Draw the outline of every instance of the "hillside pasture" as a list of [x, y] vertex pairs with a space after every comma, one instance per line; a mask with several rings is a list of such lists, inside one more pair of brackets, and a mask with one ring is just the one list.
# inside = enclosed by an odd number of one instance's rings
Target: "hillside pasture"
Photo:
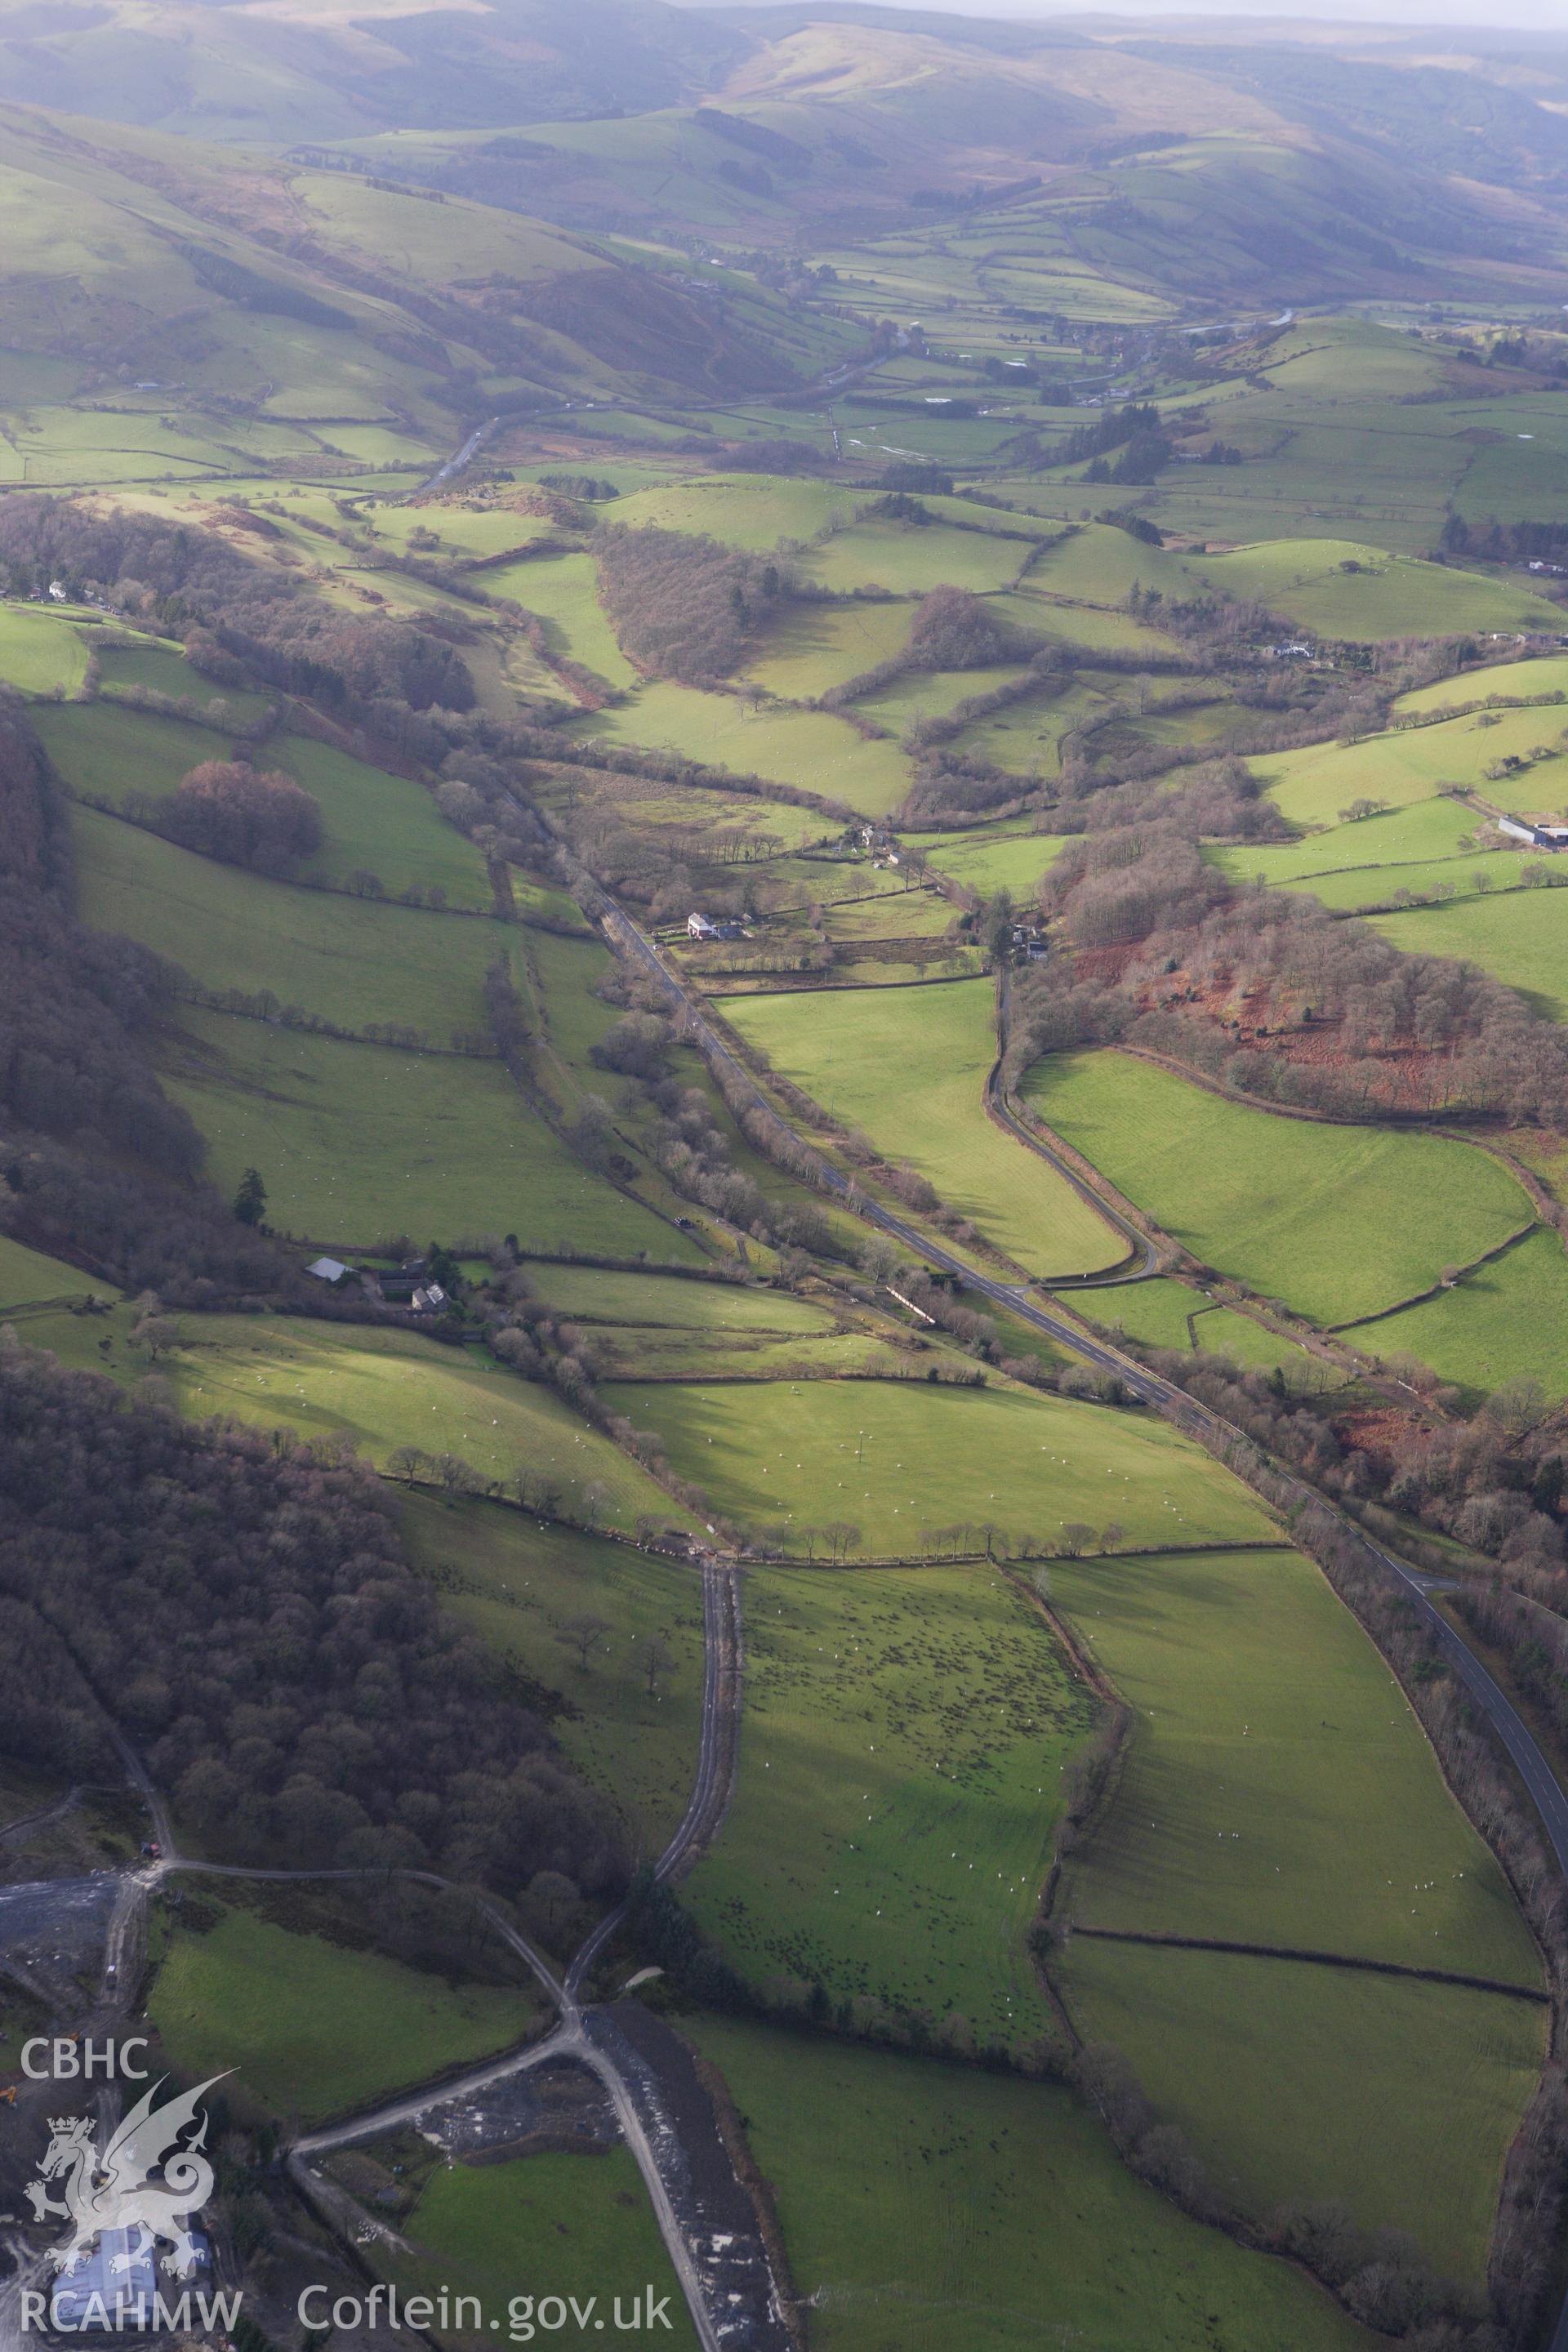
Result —
[[993, 984], [978, 978], [932, 988], [884, 990], [872, 999], [842, 994], [819, 999], [789, 994], [727, 1001], [727, 1018], [780, 1076], [801, 1087], [849, 1126], [863, 1130], [882, 1151], [912, 1166], [933, 1184], [946, 1204], [972, 1220], [985, 1236], [1035, 1275], [1091, 1272], [1115, 1264], [1127, 1253], [1122, 1240], [1052, 1167], [990, 1123], [984, 1108], [984, 1080], [995, 1056]]
[[1333, 874], [1283, 885], [1287, 889], [1317, 897], [1326, 907], [1342, 913], [1371, 913], [1418, 900], [1466, 898], [1488, 891], [1510, 890], [1520, 880], [1521, 862], [1517, 850], [1503, 850], [1469, 855], [1449, 859]]
[[[413, 1492], [397, 1501], [398, 1522], [411, 1562], [495, 1654], [519, 1672], [573, 1768], [616, 1807], [640, 1861], [659, 1852], [685, 1812], [696, 1770], [703, 1684], [702, 1596], [691, 1571], [669, 1560], [492, 1506], [467, 1505], [458, 1511]], [[661, 1642], [668, 1656], [648, 1689], [648, 1643]], [[585, 1652], [575, 1629], [598, 1620]]]
[[1445, 798], [1426, 798], [1354, 821], [1329, 821], [1300, 839], [1287, 842], [1209, 845], [1205, 857], [1239, 885], [1257, 879], [1274, 886], [1350, 870], [1384, 868], [1463, 856], [1481, 820], [1462, 803]]
[[1030, 1070], [1023, 1089], [1033, 1109], [1196, 1258], [1326, 1324], [1344, 1322], [1393, 1304], [1435, 1283], [1446, 1264], [1466, 1265], [1531, 1220], [1529, 1197], [1500, 1164], [1458, 1141], [1401, 1131], [1290, 1118], [1221, 1097], [1174, 1073], [1114, 1051], [1051, 1056]]
[[1005, 888], [1017, 905], [1028, 901], [1066, 845], [1066, 837], [1036, 833], [957, 834], [906, 837], [910, 845], [922, 846], [931, 867], [986, 897]]
[[1085, 1926], [1328, 1950], [1540, 1987], [1540, 1960], [1500, 1870], [1448, 1792], [1420, 1725], [1382, 1659], [1310, 1560], [1284, 1549], [1056, 1561], [1050, 1569], [1051, 1597], [1132, 1711], [1134, 1727], [1112, 1804], [1069, 1864], [1060, 1901]]
[[[1430, 800], [1448, 782], [1507, 809], [1559, 810], [1568, 803], [1568, 755], [1554, 745], [1561, 730], [1557, 710], [1530, 709], [1480, 712], [1366, 737], [1352, 744], [1315, 745], [1252, 761], [1251, 765], [1286, 820], [1300, 826], [1333, 825], [1343, 810], [1363, 798], [1400, 807]], [[1489, 779], [1485, 770], [1512, 756], [1531, 762], [1511, 777]], [[1537, 762], [1529, 757], [1539, 746], [1552, 755]]]
[[1295, 1387], [1309, 1388], [1316, 1385], [1317, 1369], [1301, 1346], [1241, 1312], [1217, 1305], [1199, 1290], [1168, 1277], [1158, 1277], [1117, 1285], [1077, 1301], [1079, 1310], [1101, 1326], [1155, 1347], [1223, 1355], [1247, 1367], [1280, 1368]]
[[[177, 1925], [149, 1995], [148, 2014], [169, 2060], [187, 2080], [236, 2069], [241, 2093], [279, 2116], [312, 2123], [525, 2039], [541, 2023], [541, 2005], [526, 1987], [455, 1986], [371, 1950], [352, 1950], [320, 1935], [297, 1933], [237, 1906], [197, 1934]], [[212, 1902], [205, 1882], [198, 1882], [204, 1906]]]
[[658, 1327], [619, 1326], [597, 1327], [591, 1336], [591, 1351], [601, 1378], [646, 1381], [722, 1379], [768, 1381], [901, 1376], [908, 1369], [907, 1360], [884, 1338], [847, 1329], [814, 1336], [738, 1331], [697, 1333]]
[[83, 684], [88, 667], [88, 637], [73, 619], [47, 605], [34, 605], [7, 597], [0, 600], [0, 681], [28, 697], [73, 692]]
[[111, 693], [132, 689], [157, 693], [208, 709], [218, 705], [217, 724], [246, 725], [259, 718], [268, 707], [268, 698], [262, 693], [220, 685], [193, 667], [179, 646], [153, 639], [99, 642], [92, 645], [100, 692]]
[[1562, 626], [1560, 610], [1511, 577], [1500, 578], [1353, 542], [1286, 540], [1245, 547], [1221, 556], [1193, 560], [1193, 569], [1208, 585], [1241, 598], [1255, 597], [1323, 638], [1371, 642], [1414, 635], [1436, 636], [1489, 631], [1556, 631]]
[[963, 700], [987, 694], [1026, 677], [1029, 673], [1016, 666], [960, 670], [914, 669], [906, 672], [888, 684], [856, 699], [856, 713], [900, 737], [927, 719], [946, 717]]
[[1024, 1537], [1052, 1544], [1072, 1525], [1120, 1528], [1121, 1544], [1268, 1540], [1273, 1524], [1243, 1486], [1163, 1423], [995, 1383], [981, 1390], [906, 1380], [756, 1384], [618, 1384], [604, 1391], [637, 1427], [656, 1433], [679, 1474], [696, 1480], [721, 1511], [748, 1528], [768, 1528], [789, 1553], [826, 1550], [819, 1529], [836, 1520], [859, 1529], [859, 1550], [876, 1557], [909, 1557], [938, 1544], [931, 1531], [963, 1526], [983, 1544], [987, 1524], [1003, 1530], [1002, 1546]]
[[848, 524], [797, 558], [803, 572], [820, 586], [841, 595], [869, 585], [904, 595], [920, 595], [946, 583], [984, 594], [1013, 586], [1031, 551], [1026, 544], [979, 530], [960, 530], [936, 523], [920, 524], [877, 518]]
[[1400, 697], [1394, 708], [1400, 713], [1426, 715], [1484, 702], [1493, 695], [1505, 701], [1519, 700], [1546, 703], [1555, 697], [1568, 697], [1568, 656], [1559, 654], [1492, 663], [1465, 671]]
[[1362, 2229], [1407, 2231], [1436, 2272], [1480, 2286], [1504, 2161], [1545, 2059], [1546, 2009], [1489, 1992], [1225, 1954], [1125, 1946], [1075, 1937], [1063, 1975], [1068, 2006], [1081, 2032], [1122, 2051], [1163, 2121], [1176, 2122], [1210, 2173], [1258, 2218], [1289, 2200], [1341, 2205]]
[[443, 915], [291, 887], [201, 857], [116, 818], [78, 804], [70, 812], [80, 871], [79, 903], [83, 919], [94, 928], [125, 933], [175, 963], [204, 989], [268, 996], [353, 1031], [373, 1024], [400, 1024], [445, 1045], [454, 1031], [473, 1032], [482, 1024], [482, 979], [489, 964], [510, 952], [517, 934], [489, 919]]
[[1090, 1724], [1091, 1706], [1036, 1609], [996, 1569], [984, 1565], [855, 1575], [802, 1569], [754, 1570], [748, 1580], [746, 1694], [738, 1796], [722, 1834], [689, 1885], [686, 1899], [699, 1923], [750, 1982], [820, 1981], [835, 2001], [861, 1999], [895, 2012], [963, 2013], [977, 2040], [1022, 2049], [1050, 2023], [1025, 1939], [1050, 1855], [1061, 1763]]
[[704, 1331], [740, 1331], [818, 1335], [834, 1328], [835, 1317], [823, 1307], [769, 1286], [688, 1279], [663, 1274], [647, 1274], [547, 1262], [531, 1263], [526, 1270], [532, 1292], [551, 1307], [584, 1323], [630, 1324]]
[[834, 605], [810, 604], [787, 605], [759, 637], [745, 667], [745, 676], [768, 693], [790, 700], [809, 700], [879, 666], [903, 648], [911, 617], [910, 607], [900, 601]]
[[583, 1164], [527, 1103], [499, 1062], [435, 1055], [328, 1037], [188, 1005], [164, 1041], [162, 1073], [167, 1088], [190, 1113], [208, 1142], [207, 1174], [227, 1194], [248, 1166], [260, 1169], [268, 1190], [268, 1218], [276, 1228], [321, 1244], [357, 1248], [392, 1234], [516, 1233], [524, 1245], [542, 1249], [584, 1248], [680, 1260], [695, 1255], [689, 1239]]
[[869, 493], [808, 478], [745, 473], [696, 476], [658, 488], [632, 492], [602, 510], [609, 521], [625, 528], [655, 528], [710, 537], [727, 545], [760, 553], [774, 551], [781, 537], [806, 540], [828, 524], [847, 519]]
[[163, 1360], [185, 1412], [197, 1419], [229, 1414], [258, 1426], [290, 1428], [305, 1438], [345, 1436], [381, 1469], [402, 1446], [414, 1445], [429, 1454], [456, 1454], [486, 1480], [510, 1480], [521, 1462], [536, 1476], [555, 1481], [567, 1511], [580, 1510], [591, 1485], [603, 1488], [605, 1522], [625, 1530], [644, 1512], [679, 1525], [687, 1517], [637, 1465], [596, 1432], [584, 1425], [551, 1389], [517, 1379], [478, 1349], [448, 1347], [414, 1332], [393, 1328], [334, 1325], [286, 1317], [205, 1316], [184, 1318], [175, 1351]]
[[1539, 1011], [1554, 1020], [1568, 1019], [1568, 889], [1531, 888], [1463, 899], [1450, 904], [1373, 917], [1375, 927], [1401, 950], [1468, 960], [1524, 994]]
[[43, 706], [32, 712], [33, 723], [59, 776], [72, 793], [118, 809], [137, 794], [161, 799], [196, 764], [232, 758], [230, 739], [216, 730], [164, 714], [132, 710], [109, 698], [93, 702]]
[[640, 682], [639, 674], [623, 653], [597, 598], [595, 567], [591, 554], [575, 553], [542, 557], [488, 571], [482, 580], [489, 595], [510, 598], [543, 621], [550, 651], [584, 666], [614, 688], [633, 688]]
[[1121, 696], [1081, 674], [1063, 687], [1042, 686], [994, 712], [973, 720], [954, 740], [954, 749], [968, 756], [1022, 775], [1055, 776], [1059, 771], [1063, 740], [1090, 720], [1098, 720], [1123, 708]]
[[1121, 2352], [1157, 2342], [1167, 2352], [1369, 2352], [1375, 2342], [1300, 2273], [1195, 2222], [1124, 2167], [1097, 2119], [1067, 2089], [706, 2016], [693, 2029], [701, 2052], [721, 2068], [776, 2200], [799, 2292], [811, 2300], [814, 2340], [831, 2352], [952, 2352], [955, 2312], [962, 2312], [964, 2352], [1033, 2352], [1077, 2338]]
[[32, 1249], [10, 1236], [0, 1232], [0, 1312], [8, 1307], [85, 1296], [90, 1291], [100, 1297], [105, 1295], [103, 1286], [71, 1265]]
[[[592, 2151], [547, 2147], [497, 2162], [439, 2164], [429, 2173], [401, 2234], [374, 2247], [378, 2267], [395, 2281], [402, 2300], [424, 2293], [437, 2310], [449, 2294], [454, 2318], [463, 2315], [463, 2296], [485, 2309], [516, 2314], [512, 2326], [533, 2326], [523, 2308], [556, 2296], [604, 2313], [637, 2307], [645, 2293], [662, 2318], [658, 2338], [672, 2352], [697, 2352], [697, 2340], [635, 2158], [624, 2145]], [[559, 2352], [593, 2352], [604, 2316], [551, 2333]], [[436, 2331], [436, 2342], [475, 2347], [490, 2343], [489, 2335], [449, 2326]], [[519, 2293], [524, 2280], [537, 2294]]]
[[753, 706], [736, 698], [662, 680], [644, 687], [629, 699], [577, 722], [580, 731], [612, 743], [669, 752], [710, 765], [802, 788], [869, 815], [884, 815], [903, 799], [911, 779], [908, 760], [894, 740], [867, 740], [834, 714], [773, 705]]
[[1407, 1350], [1464, 1392], [1472, 1403], [1512, 1380], [1535, 1380], [1553, 1403], [1568, 1393], [1568, 1263], [1560, 1236], [1544, 1229], [1532, 1234], [1512, 1250], [1469, 1273], [1435, 1299], [1356, 1328], [1352, 1336], [1357, 1347], [1384, 1358]]
[[1217, 555], [1152, 548], [1110, 525], [1088, 525], [1058, 541], [1030, 571], [1029, 586], [1088, 604], [1121, 604], [1135, 583], [1179, 597], [1199, 588], [1260, 601], [1298, 625], [1327, 638], [1369, 642], [1410, 635], [1439, 635], [1489, 630], [1556, 630], [1561, 621], [1556, 608], [1516, 582], [1428, 562], [1360, 541], [1286, 537], [1258, 541]]
[[[487, 910], [492, 899], [483, 858], [469, 842], [443, 818], [426, 789], [308, 736], [284, 733], [270, 738], [256, 755], [258, 765], [289, 774], [315, 798], [321, 815], [322, 845], [291, 868], [291, 878], [321, 887], [342, 889], [359, 876], [373, 875], [385, 896], [438, 890], [452, 908]], [[43, 709], [37, 714], [39, 734], [68, 786], [85, 798], [119, 810], [134, 799], [161, 803], [198, 763], [232, 759], [232, 744], [216, 730], [105, 700]], [[141, 651], [123, 656], [129, 663], [176, 658]]]

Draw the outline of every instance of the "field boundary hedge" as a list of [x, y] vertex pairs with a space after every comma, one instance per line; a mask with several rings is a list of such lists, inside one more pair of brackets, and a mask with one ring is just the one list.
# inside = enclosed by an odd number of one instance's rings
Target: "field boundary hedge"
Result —
[[1541, 1229], [1540, 1220], [1533, 1219], [1472, 1261], [1458, 1268], [1455, 1283], [1440, 1280], [1422, 1291], [1376, 1312], [1347, 1323], [1323, 1326], [1323, 1329], [1331, 1335], [1359, 1329], [1420, 1305], [1436, 1299], [1485, 1265], [1500, 1258]]
[[1552, 1997], [1543, 1990], [1474, 1975], [1303, 1948], [1280, 1947], [1241, 1940], [1201, 1937], [1168, 1932], [1110, 1928], [1074, 1923], [1072, 1935], [1100, 1940], [1317, 1965], [1348, 1970], [1358, 1970], [1484, 1991], [1551, 2008]]

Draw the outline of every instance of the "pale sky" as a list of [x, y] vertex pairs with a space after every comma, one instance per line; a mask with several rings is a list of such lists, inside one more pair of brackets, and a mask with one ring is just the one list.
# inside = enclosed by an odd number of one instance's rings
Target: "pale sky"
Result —
[[[1307, 24], [1352, 25], [1363, 30], [1429, 26], [1447, 30], [1467, 27], [1494, 35], [1512, 30], [1553, 34], [1568, 48], [1568, 0], [1303, 0], [1295, 7], [1275, 0], [1222, 0], [1220, 6], [1194, 7], [1192, 0], [1103, 0], [1088, 8], [1079, 0], [929, 0], [938, 12], [1022, 20], [1063, 18], [1092, 29], [1096, 23], [1115, 23], [1123, 19], [1183, 19], [1186, 28], [1224, 34], [1226, 24], [1273, 22], [1282, 31]], [[927, 0], [887, 0], [887, 5], [919, 9]]]

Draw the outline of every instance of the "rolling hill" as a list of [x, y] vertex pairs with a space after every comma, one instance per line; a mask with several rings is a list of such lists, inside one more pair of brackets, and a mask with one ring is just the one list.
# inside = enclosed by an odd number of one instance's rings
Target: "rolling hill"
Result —
[[[565, 400], [742, 394], [795, 380], [803, 341], [782, 304], [752, 291], [742, 304], [668, 268], [612, 257], [574, 236], [505, 212], [130, 130], [11, 108], [0, 110], [0, 172], [8, 230], [0, 275], [0, 408], [7, 412], [0, 471], [14, 482], [174, 478], [336, 458], [419, 468], [489, 415], [548, 410]], [[817, 341], [836, 357], [832, 330]]]

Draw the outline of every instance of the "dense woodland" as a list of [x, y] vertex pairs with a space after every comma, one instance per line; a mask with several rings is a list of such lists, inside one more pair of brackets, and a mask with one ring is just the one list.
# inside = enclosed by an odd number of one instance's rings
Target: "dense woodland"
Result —
[[[1266, 839], [1276, 818], [1239, 761], [1202, 770], [1177, 793], [1158, 794], [1136, 784], [1106, 791], [1083, 805], [1081, 835], [1069, 844], [1041, 886], [1042, 903], [1081, 954], [1031, 971], [1018, 982], [1009, 1066], [1016, 1070], [1045, 1051], [1121, 1038], [1188, 1064], [1244, 1096], [1348, 1117], [1481, 1115], [1561, 1127], [1568, 1121], [1568, 1039], [1515, 992], [1468, 962], [1400, 952], [1366, 923], [1332, 915], [1308, 895], [1235, 886], [1200, 856], [1203, 838]], [[1336, 1049], [1331, 1058], [1307, 1059], [1302, 1043], [1331, 1029]]]
[[[258, 684], [310, 696], [339, 715], [395, 736], [405, 712], [468, 711], [475, 700], [472, 681], [458, 652], [440, 635], [391, 618], [350, 614], [301, 592], [286, 576], [250, 561], [221, 536], [182, 524], [121, 511], [91, 512], [66, 498], [15, 495], [0, 498], [0, 582], [13, 593], [37, 593], [55, 582], [74, 597], [93, 597], [185, 637], [192, 658], [222, 684]], [[234, 509], [228, 520], [265, 538], [275, 529], [262, 518]]]
[[626, 652], [644, 670], [693, 683], [726, 677], [735, 669], [745, 648], [748, 632], [758, 626], [791, 591], [789, 573], [777, 561], [730, 549], [710, 539], [658, 529], [623, 530], [602, 527], [595, 541], [602, 601]]
[[322, 831], [319, 803], [286, 773], [260, 769], [242, 761], [207, 761], [189, 772], [169, 795], [150, 803], [135, 803], [131, 812], [181, 845], [199, 854], [277, 877], [321, 846]]
[[107, 1714], [200, 1832], [235, 1858], [321, 1865], [427, 1866], [515, 1897], [543, 1869], [597, 1896], [622, 1885], [626, 1865], [616, 1824], [562, 1764], [540, 1719], [508, 1693], [480, 1643], [457, 1631], [409, 1569], [375, 1476], [351, 1456], [309, 1451], [275, 1433], [188, 1423], [145, 1396], [127, 1401], [106, 1378], [65, 1370], [7, 1334], [0, 1342], [0, 1606], [13, 1636], [0, 1649], [0, 1748], [22, 1762], [71, 1775], [102, 1765]]
[[204, 1145], [191, 1119], [163, 1094], [145, 1048], [148, 1032], [172, 1003], [173, 973], [158, 959], [132, 941], [88, 930], [75, 920], [69, 840], [36, 735], [18, 698], [0, 694], [0, 1224], [135, 1290], [156, 1289], [171, 1303], [214, 1306], [257, 1295], [292, 1296], [301, 1285], [290, 1262], [268, 1239], [235, 1221], [224, 1202], [198, 1178]]

